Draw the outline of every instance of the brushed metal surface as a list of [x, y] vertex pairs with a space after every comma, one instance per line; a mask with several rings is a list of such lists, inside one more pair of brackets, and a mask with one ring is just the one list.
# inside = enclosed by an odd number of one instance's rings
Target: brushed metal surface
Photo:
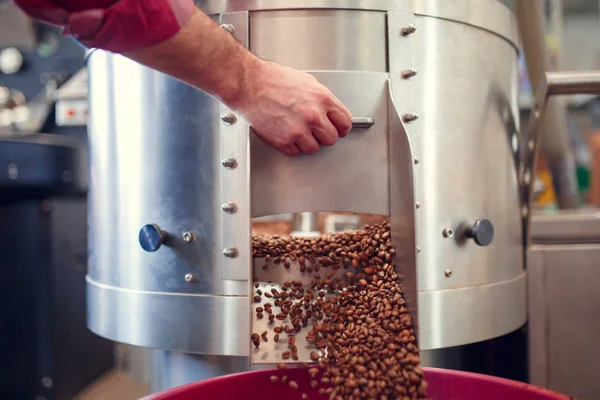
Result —
[[346, 10], [278, 10], [250, 12], [250, 50], [258, 56], [296, 69], [309, 70], [369, 71], [382, 72], [387, 71], [386, 43], [384, 39], [386, 32], [386, 13], [382, 12]]
[[513, 331], [517, 328], [523, 326], [527, 319], [526, 294], [526, 273], [524, 272], [514, 279], [485, 285], [465, 287], [454, 289], [419, 292], [420, 349], [427, 350], [455, 346], [495, 338]]
[[[221, 180], [220, 185], [221, 198], [220, 203], [222, 218], [222, 252], [233, 250], [234, 257], [221, 256], [222, 279], [249, 282], [250, 276], [252, 247], [251, 242], [251, 226], [250, 167], [250, 126], [243, 118], [239, 118], [229, 109], [224, 105], [220, 105], [220, 160], [231, 158], [236, 160], [236, 168], [221, 168]], [[220, 24], [231, 24], [234, 28], [234, 36], [247, 49], [249, 45], [249, 15], [247, 11], [220, 14]], [[231, 202], [235, 204], [234, 211], [226, 213], [223, 209], [223, 205]], [[234, 119], [234, 123], [227, 123], [224, 115], [231, 115]]]
[[600, 244], [532, 245], [528, 252], [529, 360], [529, 367], [531, 383], [564, 393], [582, 400], [596, 400], [600, 391], [600, 380], [598, 379], [597, 362], [600, 357], [600, 347], [597, 342], [600, 335], [600, 322], [597, 305], [600, 301], [600, 262]]
[[403, 2], [392, 0], [290, 0], [283, 2], [276, 0], [196, 0], [195, 4], [208, 14], [247, 10], [252, 11], [283, 9], [345, 9], [368, 10], [374, 10], [383, 11], [409, 7], [409, 2]]
[[480, 28], [498, 35], [508, 41], [517, 49], [519, 44], [518, 30], [514, 15], [507, 7], [496, 0], [480, 0], [475, 3], [469, 0], [414, 0], [410, 1], [386, 0], [289, 0], [285, 1], [273, 0], [198, 0], [194, 1], [205, 13], [214, 14], [236, 11], [295, 10], [320, 9], [335, 9], [385, 11], [412, 11], [417, 15], [434, 17], [461, 23]]
[[[220, 162], [219, 130], [220, 126], [219, 104], [210, 97], [195, 89], [165, 75], [142, 66], [121, 56], [97, 50], [89, 58], [91, 107], [89, 129], [91, 170], [89, 202], [89, 276], [94, 281], [119, 288], [149, 291], [222, 295], [247, 295], [247, 282], [223, 280], [220, 266], [223, 260], [222, 216], [219, 187], [223, 167]], [[147, 223], [156, 224], [169, 235], [166, 242], [158, 251], [151, 253], [144, 252], [138, 242], [138, 231]], [[182, 236], [184, 232], [192, 232], [196, 239], [191, 243], [186, 243]], [[184, 278], [189, 272], [196, 278], [192, 284]], [[95, 304], [92, 298], [91, 313]]]
[[[509, 43], [495, 35], [470, 26], [436, 18], [416, 16], [418, 30], [413, 37], [417, 48], [427, 50], [415, 52], [419, 74], [413, 78], [418, 82], [416, 111], [421, 117], [408, 125], [413, 151], [419, 162], [415, 167], [416, 199], [420, 204], [417, 214], [417, 244], [422, 248], [419, 257], [419, 290], [425, 292], [483, 285], [512, 280], [520, 276], [523, 269], [518, 183], [511, 140], [514, 127], [506, 123], [503, 113], [517, 114], [517, 53]], [[483, 218], [489, 219], [494, 225], [496, 236], [489, 246], [481, 247], [461, 234], [461, 227]], [[443, 229], [453, 229], [453, 237], [444, 238]], [[445, 276], [446, 268], [453, 272], [449, 278]]]
[[600, 209], [581, 209], [579, 210], [560, 210], [559, 212], [550, 214], [533, 214], [530, 227], [532, 244], [565, 244], [600, 243]]
[[417, 344], [420, 344], [420, 322], [418, 294], [418, 270], [416, 234], [415, 180], [413, 165], [415, 169], [413, 150], [409, 136], [410, 129], [415, 125], [402, 123], [401, 115], [414, 111], [416, 100], [415, 93], [419, 83], [416, 75], [411, 79], [404, 79], [402, 71], [413, 67], [415, 62], [416, 43], [412, 36], [401, 35], [401, 27], [415, 25], [414, 16], [410, 10], [389, 11], [387, 38], [388, 46], [395, 51], [389, 53], [389, 63], [390, 77], [388, 81], [389, 149], [389, 172], [390, 224], [392, 243], [396, 250], [396, 270], [401, 280], [404, 296], [408, 310], [411, 315]]
[[217, 296], [197, 294], [186, 294], [131, 290], [100, 284], [87, 276], [88, 328], [98, 335], [118, 342], [172, 351], [181, 351], [211, 355], [249, 356], [249, 301], [247, 296]]
[[253, 217], [298, 212], [324, 212], [341, 211], [389, 215], [388, 126], [387, 81], [388, 73], [330, 71], [312, 71], [313, 75], [336, 95], [354, 115], [374, 118], [375, 124], [369, 128], [352, 129], [345, 138], [340, 138], [334, 146], [321, 148], [315, 155], [290, 158], [263, 143], [253, 134], [251, 138], [251, 182]]

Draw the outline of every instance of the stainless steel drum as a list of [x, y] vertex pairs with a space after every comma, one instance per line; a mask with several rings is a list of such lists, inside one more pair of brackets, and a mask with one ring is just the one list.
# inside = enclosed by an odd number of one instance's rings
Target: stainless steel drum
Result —
[[90, 267], [88, 276], [89, 326], [95, 333], [118, 341], [165, 350], [227, 356], [249, 355], [250, 217], [299, 212], [344, 211], [389, 215], [392, 221], [392, 237], [404, 256], [399, 263], [418, 270], [420, 345], [425, 351], [489, 339], [513, 331], [526, 322], [525, 282], [517, 173], [517, 35], [513, 15], [497, 1], [279, 0], [204, 0], [198, 5], [222, 24], [233, 25], [236, 38], [258, 56], [310, 72], [333, 91], [364, 124], [354, 128], [348, 137], [310, 157], [288, 158], [265, 146], [248, 131], [248, 125], [208, 95], [120, 56], [96, 50], [89, 58], [91, 115]]

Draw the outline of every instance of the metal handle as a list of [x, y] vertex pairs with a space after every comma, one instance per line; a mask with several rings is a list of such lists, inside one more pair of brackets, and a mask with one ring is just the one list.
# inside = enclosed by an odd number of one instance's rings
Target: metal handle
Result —
[[546, 74], [547, 95], [586, 94], [600, 95], [600, 72], [554, 72]]
[[352, 118], [352, 127], [353, 129], [362, 128], [369, 128], [375, 124], [375, 122], [374, 118], [368, 117], [356, 117]]
[[541, 132], [541, 127], [549, 96], [555, 95], [580, 94], [595, 94], [600, 95], [600, 72], [547, 72], [543, 76], [527, 126], [524, 137], [523, 161], [519, 170], [519, 179], [521, 191], [521, 209], [524, 246], [528, 246], [530, 242], [530, 235], [529, 228], [531, 216], [534, 178]]

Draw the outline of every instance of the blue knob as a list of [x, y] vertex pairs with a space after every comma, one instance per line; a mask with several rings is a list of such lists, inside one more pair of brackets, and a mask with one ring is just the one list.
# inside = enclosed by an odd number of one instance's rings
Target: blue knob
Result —
[[157, 225], [153, 224], [147, 224], [142, 227], [139, 233], [139, 242], [143, 250], [149, 252], [153, 252], [159, 249], [163, 243], [167, 235]]

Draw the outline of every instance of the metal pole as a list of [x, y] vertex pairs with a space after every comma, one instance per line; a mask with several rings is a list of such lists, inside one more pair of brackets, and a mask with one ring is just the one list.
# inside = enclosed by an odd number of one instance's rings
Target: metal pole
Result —
[[[580, 203], [576, 178], [576, 169], [574, 157], [566, 128], [566, 111], [563, 102], [554, 97], [549, 100], [542, 128], [543, 132], [541, 144], [541, 148], [548, 160], [558, 201], [559, 208], [577, 208]], [[540, 85], [544, 73], [550, 70], [548, 53], [545, 36], [544, 1], [534, 0], [536, 1], [517, 1], [514, 5], [520, 31], [525, 58], [534, 96], [541, 90]]]

